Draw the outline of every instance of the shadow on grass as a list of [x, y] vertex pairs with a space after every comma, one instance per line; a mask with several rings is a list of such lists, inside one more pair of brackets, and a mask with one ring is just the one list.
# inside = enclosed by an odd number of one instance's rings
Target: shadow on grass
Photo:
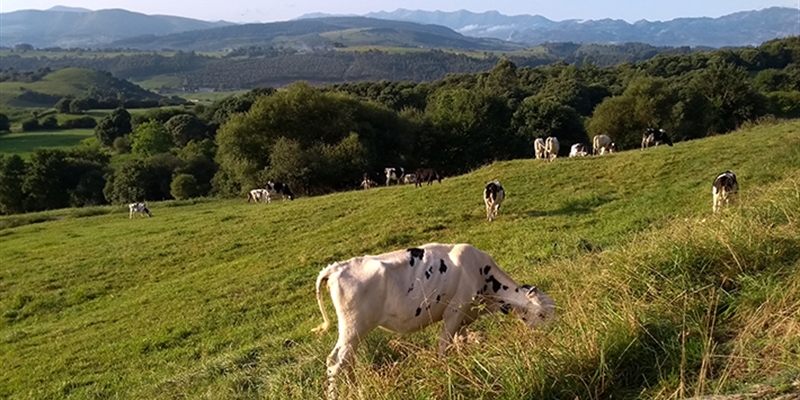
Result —
[[529, 217], [567, 216], [594, 213], [596, 208], [611, 202], [615, 200], [615, 197], [609, 196], [588, 196], [590, 197], [574, 198], [570, 198], [565, 200], [561, 208], [553, 210], [543, 211], [545, 210], [530, 210], [523, 213]]

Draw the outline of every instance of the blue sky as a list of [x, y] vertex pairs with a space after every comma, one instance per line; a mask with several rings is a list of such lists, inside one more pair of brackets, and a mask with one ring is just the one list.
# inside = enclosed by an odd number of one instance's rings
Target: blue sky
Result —
[[272, 0], [194, 0], [188, 2], [153, 0], [3, 0], [0, 4], [0, 12], [8, 12], [23, 9], [47, 9], [56, 5], [87, 8], [92, 10], [118, 8], [149, 14], [175, 15], [205, 20], [225, 20], [233, 22], [271, 22], [291, 19], [307, 13], [320, 12], [339, 14], [363, 14], [374, 11], [392, 11], [399, 8], [433, 11], [454, 11], [463, 9], [475, 12], [494, 10], [506, 15], [529, 14], [538, 14], [556, 21], [567, 19], [623, 19], [629, 22], [640, 20], [663, 21], [681, 17], [717, 17], [735, 12], [761, 9], [773, 6], [790, 7], [800, 9], [800, 0], [609, 0], [535, 0], [531, 1], [509, 0], [479, 1], [472, 0], [452, 1], [430, 0], [378, 0], [368, 1], [316, 0], [294, 1]]

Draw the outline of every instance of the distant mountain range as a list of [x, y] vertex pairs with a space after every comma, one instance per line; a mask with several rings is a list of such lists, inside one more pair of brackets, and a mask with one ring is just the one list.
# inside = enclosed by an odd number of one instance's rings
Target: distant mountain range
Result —
[[38, 48], [55, 47], [97, 47], [117, 40], [144, 34], [163, 35], [179, 32], [208, 29], [233, 24], [228, 22], [210, 22], [181, 17], [157, 15], [147, 15], [120, 9], [111, 9], [94, 11], [78, 8], [58, 6], [48, 10], [25, 10], [6, 13], [0, 13], [0, 42], [4, 46], [13, 46], [20, 43], [30, 44]]
[[553, 21], [538, 15], [505, 16], [493, 10], [485, 13], [398, 10], [391, 12], [370, 13], [365, 16], [332, 16], [318, 13], [306, 15], [296, 20], [272, 23], [238, 25], [227, 22], [210, 22], [172, 16], [148, 15], [117, 9], [93, 11], [79, 8], [58, 6], [46, 11], [30, 10], [0, 13], [0, 44], [9, 47], [26, 42], [38, 48], [55, 47], [127, 47], [145, 49], [207, 50], [214, 51], [243, 46], [285, 46], [303, 48], [350, 46], [375, 46], [485, 50], [507, 50], [549, 42], [600, 43], [640, 42], [660, 46], [700, 46], [715, 47], [757, 45], [769, 40], [800, 34], [800, 9], [777, 7], [736, 13], [717, 18], [680, 18], [663, 22], [638, 21], [632, 24], [622, 20], [577, 20]]
[[[527, 15], [507, 16], [494, 11], [475, 13], [463, 10], [454, 12], [405, 10], [401, 9], [391, 12], [366, 13], [367, 17], [442, 25], [468, 36], [479, 37], [488, 37], [534, 45], [549, 42], [604, 43], [638, 42], [661, 46], [702, 46], [717, 47], [757, 45], [772, 39], [800, 35], [800, 10], [794, 8], [772, 7], [760, 10], [740, 12], [716, 18], [680, 18], [662, 22], [638, 21], [632, 24], [622, 20], [605, 19], [599, 20], [566, 20], [557, 22], [538, 15]], [[327, 15], [317, 13], [301, 17], [321, 17]]]

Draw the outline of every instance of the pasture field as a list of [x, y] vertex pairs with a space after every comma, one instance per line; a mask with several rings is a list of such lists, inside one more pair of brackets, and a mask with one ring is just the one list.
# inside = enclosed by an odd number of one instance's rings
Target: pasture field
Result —
[[[171, 57], [178, 53], [175, 51], [89, 51], [85, 50], [79, 51], [35, 50], [22, 52], [9, 50], [0, 50], [0, 58], [14, 55], [25, 58], [34, 58], [32, 57], [42, 58], [112, 58], [120, 56], [135, 56], [140, 55], [155, 54], [167, 57]], [[211, 57], [222, 57], [226, 53], [221, 51], [209, 52], [197, 51], [196, 54]]]
[[[150, 203], [153, 218], [128, 219], [127, 208], [116, 206], [54, 211], [0, 218], [0, 351], [2, 355], [1, 398], [305, 399], [322, 397], [326, 358], [336, 340], [335, 328], [320, 337], [309, 332], [322, 321], [313, 292], [316, 275], [328, 263], [434, 242], [467, 242], [489, 253], [517, 282], [537, 285], [557, 301], [559, 320], [533, 332], [509, 315], [485, 316], [472, 327], [483, 335], [441, 360], [435, 356], [440, 324], [415, 334], [402, 336], [378, 330], [366, 337], [358, 352], [359, 390], [350, 390], [347, 397], [362, 399], [673, 399], [705, 394], [747, 391], [752, 383], [766, 384], [775, 396], [800, 390], [800, 219], [800, 120], [654, 149], [578, 159], [504, 161], [421, 188], [395, 186], [266, 204], [247, 204], [245, 199]], [[711, 181], [726, 168], [737, 172], [741, 189], [737, 203], [716, 216], [711, 214]], [[501, 180], [508, 195], [495, 222], [486, 222], [481, 193], [486, 181]]]
[[238, 91], [229, 91], [207, 92], [186, 92], [174, 93], [180, 97], [192, 101], [203, 104], [209, 104], [213, 102], [230, 96], [239, 95], [243, 94], [248, 92], [248, 90], [240, 90]]
[[0, 153], [9, 155], [13, 154], [17, 154], [26, 159], [32, 153], [35, 148], [59, 148], [63, 149], [72, 147], [78, 145], [83, 140], [94, 136], [94, 129], [71, 129], [69, 130], [46, 130], [30, 132], [14, 133], [0, 135]]

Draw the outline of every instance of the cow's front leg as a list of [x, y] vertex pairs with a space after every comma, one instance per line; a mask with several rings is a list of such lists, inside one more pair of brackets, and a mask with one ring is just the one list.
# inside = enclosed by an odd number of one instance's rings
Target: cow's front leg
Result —
[[451, 345], [453, 344], [454, 338], [460, 331], [465, 320], [464, 310], [457, 306], [454, 309], [445, 311], [443, 330], [440, 335], [438, 356], [442, 359], [445, 358], [447, 352]]

